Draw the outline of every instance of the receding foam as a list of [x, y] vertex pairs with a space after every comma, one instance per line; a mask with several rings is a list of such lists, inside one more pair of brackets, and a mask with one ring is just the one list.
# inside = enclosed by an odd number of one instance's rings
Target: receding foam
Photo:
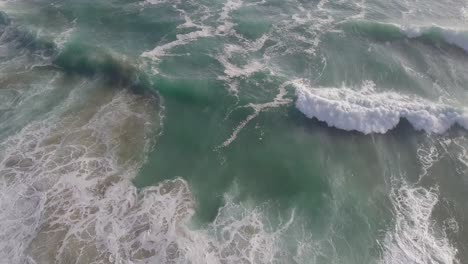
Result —
[[437, 227], [433, 218], [431, 217], [434, 209], [439, 200], [437, 189], [426, 189], [422, 187], [411, 186], [404, 182], [397, 186], [393, 186], [390, 197], [395, 213], [395, 224], [394, 228], [388, 231], [382, 245], [383, 249], [382, 262], [385, 264], [401, 264], [412, 263], [417, 264], [440, 263], [446, 264], [459, 263], [456, 257], [457, 253], [457, 249], [451, 244], [444, 231]]
[[417, 130], [423, 130], [428, 133], [435, 133], [440, 134], [445, 132], [451, 127], [456, 124], [468, 130], [468, 115], [466, 111], [452, 106], [434, 102], [414, 96], [400, 94], [392, 91], [384, 92], [376, 92], [373, 82], [365, 82], [361, 90], [355, 90], [348, 88], [311, 88], [306, 86], [301, 82], [295, 82], [297, 96], [296, 107], [309, 118], [315, 118], [326, 123], [330, 126], [347, 131], [358, 131], [365, 134], [376, 133], [384, 133], [396, 127], [403, 117]]

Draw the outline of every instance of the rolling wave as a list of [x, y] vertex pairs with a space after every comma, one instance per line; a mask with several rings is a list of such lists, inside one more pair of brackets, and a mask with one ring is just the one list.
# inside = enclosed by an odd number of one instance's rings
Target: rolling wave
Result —
[[468, 53], [468, 32], [460, 29], [448, 28], [435, 25], [427, 26], [410, 26], [376, 22], [370, 21], [353, 21], [351, 22], [347, 22], [342, 25], [342, 29], [346, 32], [374, 39], [380, 41], [390, 41], [404, 39], [415, 39], [429, 44], [436, 45], [444, 44], [448, 45], [452, 45], [462, 49]]

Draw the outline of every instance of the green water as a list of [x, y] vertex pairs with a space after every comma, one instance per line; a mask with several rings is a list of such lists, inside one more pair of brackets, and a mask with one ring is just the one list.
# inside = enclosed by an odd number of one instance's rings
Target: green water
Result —
[[468, 209], [466, 205], [468, 180], [468, 91], [468, 6], [464, 1], [436, 2], [378, 1], [243, 1], [239, 0], [147, 1], [56, 1], [0, 1], [0, 196], [0, 258], [9, 263], [461, 263], [468, 261]]

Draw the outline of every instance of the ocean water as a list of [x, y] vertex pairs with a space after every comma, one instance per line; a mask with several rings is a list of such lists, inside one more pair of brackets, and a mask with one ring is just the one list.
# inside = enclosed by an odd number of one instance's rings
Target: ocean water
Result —
[[468, 262], [468, 3], [464, 0], [312, 0], [0, 0], [0, 263], [194, 263], [306, 263], [459, 264]]

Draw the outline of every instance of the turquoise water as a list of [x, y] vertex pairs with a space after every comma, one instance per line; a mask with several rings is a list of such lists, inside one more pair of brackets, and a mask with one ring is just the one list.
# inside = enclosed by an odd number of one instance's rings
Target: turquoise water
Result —
[[210, 0], [18, 1], [0, 1], [0, 258], [6, 263], [463, 263], [468, 262], [468, 206], [468, 136], [468, 6], [465, 1], [340, 1]]

